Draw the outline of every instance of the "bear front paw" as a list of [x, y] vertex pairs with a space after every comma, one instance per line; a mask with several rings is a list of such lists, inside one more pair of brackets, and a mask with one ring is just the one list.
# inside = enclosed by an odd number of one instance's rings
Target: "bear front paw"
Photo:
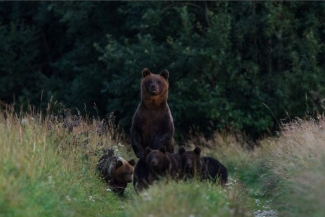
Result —
[[144, 158], [145, 157], [144, 152], [145, 151], [138, 151], [136, 154], [137, 158]]

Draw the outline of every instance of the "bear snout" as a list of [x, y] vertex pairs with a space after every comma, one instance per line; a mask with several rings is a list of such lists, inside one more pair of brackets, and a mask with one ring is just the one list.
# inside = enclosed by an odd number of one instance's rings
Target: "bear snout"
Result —
[[158, 165], [158, 161], [156, 160], [151, 160], [150, 162], [150, 166], [153, 167], [157, 167]]
[[126, 174], [125, 180], [127, 183], [131, 183], [132, 181], [132, 175], [128, 174], [127, 176]]
[[158, 92], [158, 90], [156, 89], [158, 89], [156, 85], [152, 84], [151, 83], [149, 90], [150, 93], [153, 94], [157, 94]]
[[190, 170], [192, 167], [192, 161], [188, 160], [185, 164], [185, 169]]

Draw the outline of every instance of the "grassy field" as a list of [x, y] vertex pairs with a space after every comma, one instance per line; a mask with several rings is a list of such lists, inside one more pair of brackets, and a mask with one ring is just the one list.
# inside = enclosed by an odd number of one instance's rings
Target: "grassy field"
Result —
[[171, 216], [197, 217], [202, 216], [254, 216], [254, 212], [272, 210], [276, 211], [278, 216], [325, 216], [323, 195], [325, 195], [325, 120], [296, 121], [284, 126], [278, 137], [263, 139], [258, 146], [252, 150], [245, 147], [249, 146], [231, 134], [216, 132], [213, 138], [207, 141], [199, 136], [193, 137], [187, 142], [187, 150], [197, 145], [201, 147], [203, 155], [213, 156], [219, 159], [229, 169], [229, 183], [225, 189], [213, 184], [195, 181], [189, 182], [174, 182], [167, 184], [162, 182], [137, 195], [132, 185], [128, 185], [123, 199], [115, 196], [95, 174], [95, 166], [103, 148], [114, 148], [116, 154], [126, 159], [135, 158], [128, 141], [115, 129], [113, 116], [105, 120], [76, 116], [69, 116], [67, 111], [65, 116], [38, 113], [31, 110], [26, 113], [15, 113], [10, 106], [2, 105], [0, 112], [0, 217], [22, 216], [26, 217], [45, 216], [146, 216], [154, 217]]

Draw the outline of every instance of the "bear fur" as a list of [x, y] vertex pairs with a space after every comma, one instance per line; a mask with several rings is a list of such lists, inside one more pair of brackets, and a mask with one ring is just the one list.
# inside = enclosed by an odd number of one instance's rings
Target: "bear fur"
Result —
[[185, 151], [184, 147], [180, 147], [178, 151], [180, 158], [180, 163], [181, 177], [184, 179], [190, 179], [198, 176], [202, 180], [210, 180], [214, 182], [218, 181], [219, 184], [223, 186], [227, 183], [228, 179], [228, 172], [225, 166], [216, 159], [211, 157], [201, 157], [201, 150], [199, 147], [195, 147], [193, 151]]
[[228, 181], [228, 173], [227, 168], [216, 159], [211, 157], [202, 157], [203, 166], [206, 167], [202, 170], [205, 171], [203, 179], [207, 179], [211, 180], [215, 182], [218, 181], [218, 182], [221, 186], [225, 186]]
[[154, 150], [149, 147], [146, 147], [145, 152], [145, 158], [140, 158], [135, 167], [134, 174], [133, 183], [135, 191], [138, 193], [144, 189], [146, 189], [151, 185], [158, 181], [162, 178], [167, 178], [167, 180], [172, 179], [177, 180], [179, 176], [180, 172], [180, 158], [178, 153], [171, 154], [167, 152], [165, 147], [163, 146], [158, 150]]
[[149, 185], [151, 185], [155, 183], [155, 182], [159, 180], [159, 177], [154, 173], [153, 173], [147, 165], [146, 160], [145, 158], [140, 158], [136, 164], [134, 170], [133, 182], [133, 186], [136, 192], [137, 193], [138, 193], [143, 190], [149, 188]]
[[137, 158], [143, 158], [145, 155], [145, 148], [148, 147], [157, 150], [164, 146], [166, 147], [166, 151], [172, 153], [174, 152], [174, 142], [173, 138], [174, 134], [174, 126], [171, 112], [167, 103], [169, 86], [168, 80], [169, 74], [168, 70], [164, 70], [159, 74], [152, 74], [149, 69], [145, 68], [142, 72], [141, 89], [141, 101], [133, 117], [130, 133], [131, 143], [132, 147]]
[[99, 160], [96, 167], [97, 172], [99, 173], [102, 178], [107, 184], [110, 189], [112, 189], [113, 192], [118, 194], [119, 196], [123, 195], [128, 183], [131, 183], [133, 175], [135, 162], [133, 159], [127, 161], [121, 157], [115, 156], [111, 154], [104, 154]]
[[181, 178], [186, 179], [190, 179], [198, 176], [202, 176], [204, 167], [203, 168], [203, 163], [200, 156], [201, 152], [201, 148], [197, 147], [192, 151], [186, 151], [184, 147], [179, 147], [178, 154], [179, 152], [180, 158], [180, 164]]
[[164, 146], [157, 150], [153, 150], [149, 147], [146, 147], [145, 151], [146, 155], [146, 162], [149, 169], [158, 176], [171, 178], [176, 180], [178, 177], [180, 172], [179, 167], [180, 169], [180, 158], [178, 153], [171, 154], [171, 153], [166, 152], [166, 148]]

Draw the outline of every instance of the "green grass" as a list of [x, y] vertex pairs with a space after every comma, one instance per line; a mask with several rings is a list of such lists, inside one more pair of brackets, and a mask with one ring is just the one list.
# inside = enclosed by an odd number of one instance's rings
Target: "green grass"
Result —
[[[325, 195], [324, 185], [325, 175], [324, 171], [325, 163], [325, 119], [318, 120], [297, 120], [285, 125], [280, 133], [279, 137], [274, 137], [266, 138], [259, 142], [259, 146], [250, 151], [244, 148], [248, 145], [231, 134], [217, 133], [211, 140], [205, 143], [210, 145], [203, 150], [204, 154], [216, 157], [226, 165], [231, 175], [237, 178], [247, 191], [248, 200], [256, 202], [248, 207], [251, 210], [276, 210], [280, 216], [313, 216], [317, 217], [325, 216], [324, 204], [322, 195]], [[190, 140], [188, 145], [194, 146]], [[196, 142], [201, 139], [195, 139]]]
[[153, 186], [148, 190], [143, 192], [138, 196], [134, 196], [134, 201], [128, 206], [127, 211], [124, 216], [132, 217], [141, 216], [151, 216], [162, 217], [177, 216], [181, 217], [194, 216], [198, 217], [202, 216], [248, 216], [248, 212], [239, 202], [237, 194], [239, 193], [243, 194], [240, 189], [240, 187], [234, 182], [232, 187], [227, 189], [223, 189], [219, 186], [209, 183], [204, 183], [197, 181], [191, 182], [172, 182], [167, 185], [164, 183], [159, 183]]
[[132, 184], [128, 185], [124, 197], [120, 198], [107, 190], [105, 184], [95, 175], [95, 168], [101, 149], [113, 147], [116, 153], [127, 159], [135, 157], [127, 140], [109, 125], [105, 132], [98, 133], [98, 125], [101, 121], [78, 117], [78, 123], [73, 126], [70, 131], [68, 126], [74, 123], [71, 118], [65, 122], [55, 120], [49, 115], [36, 114], [33, 112], [16, 114], [9, 106], [0, 111], [0, 166], [0, 217], [33, 216], [118, 216], [124, 217], [141, 216], [252, 216], [255, 210], [276, 210], [280, 216], [325, 216], [323, 200], [325, 186], [325, 121], [297, 121], [285, 126], [278, 138], [266, 138], [260, 142], [260, 146], [250, 150], [246, 149], [247, 145], [232, 134], [216, 132], [215, 136], [210, 140], [197, 137], [187, 141], [187, 148], [191, 149], [198, 144], [202, 149], [202, 154], [218, 158], [229, 169], [229, 182], [226, 188], [209, 183], [203, 183], [195, 180], [191, 182], [172, 182], [168, 184], [161, 182], [138, 195], [134, 191]]
[[0, 162], [2, 166], [0, 172], [0, 216], [105, 216], [109, 213], [118, 213], [123, 212], [124, 201], [107, 191], [105, 186], [94, 173], [95, 163], [98, 158], [91, 153], [98, 149], [98, 135], [93, 134], [85, 149], [81, 144], [77, 144], [81, 139], [76, 136], [82, 132], [84, 126], [72, 133], [68, 133], [66, 129], [62, 128], [59, 124], [49, 130], [48, 123], [44, 122], [42, 124], [32, 116], [27, 115], [23, 118], [18, 118], [14, 113], [0, 114], [0, 151], [1, 155]]

